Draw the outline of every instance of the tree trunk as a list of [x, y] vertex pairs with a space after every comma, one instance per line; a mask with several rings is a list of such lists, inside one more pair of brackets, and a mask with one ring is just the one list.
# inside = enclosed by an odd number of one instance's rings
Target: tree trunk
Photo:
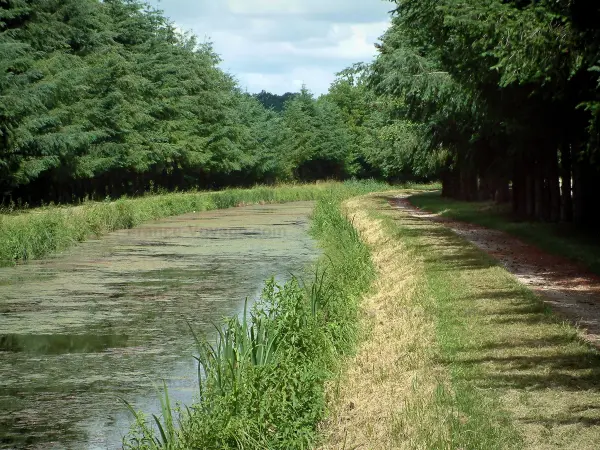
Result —
[[442, 196], [449, 198], [459, 199], [460, 195], [460, 173], [458, 169], [454, 168], [452, 169], [448, 168], [443, 171], [442, 177]]
[[502, 177], [498, 177], [495, 181], [494, 199], [496, 203], [500, 204], [502, 203], [506, 203], [510, 201], [510, 197], [509, 182], [506, 178]]
[[574, 205], [574, 221], [579, 225], [591, 227], [596, 227], [599, 219], [600, 201], [600, 196], [596, 195], [597, 187], [597, 181], [600, 177], [600, 171], [594, 166], [588, 158], [578, 161], [574, 165], [574, 179], [573, 183]]
[[442, 197], [448, 198], [452, 198], [454, 196], [453, 179], [453, 174], [451, 169], [447, 168], [443, 170], [441, 175], [442, 181]]
[[517, 158], [514, 163], [512, 182], [512, 197], [513, 213], [518, 216], [522, 217], [526, 215], [527, 194], [527, 183], [523, 161], [519, 158]]
[[468, 169], [462, 169], [460, 172], [460, 199], [466, 201], [473, 201], [477, 199], [477, 192], [478, 188], [477, 179], [476, 173], [472, 170]]
[[526, 175], [526, 208], [525, 210], [526, 216], [530, 218], [534, 216], [535, 209], [534, 205], [535, 197], [535, 190], [534, 188], [535, 184], [535, 180], [533, 175]]
[[544, 182], [542, 169], [540, 164], [536, 164], [534, 171], [534, 214], [535, 218], [539, 220], [543, 219], [544, 208], [543, 207]]
[[561, 161], [562, 197], [561, 220], [565, 222], [573, 222], [573, 210], [572, 187], [572, 163], [571, 146], [568, 144], [563, 144], [561, 151]]
[[580, 224], [584, 222], [585, 217], [584, 210], [585, 204], [584, 200], [583, 183], [583, 177], [582, 168], [580, 163], [575, 163], [573, 166], [573, 219], [575, 223]]
[[482, 201], [486, 201], [490, 199], [491, 186], [493, 185], [492, 180], [488, 177], [482, 177], [484, 176], [478, 178], [477, 200]]
[[549, 220], [555, 223], [560, 221], [561, 213], [561, 201], [560, 184], [558, 175], [554, 175], [549, 178], [550, 209]]
[[557, 222], [560, 220], [561, 210], [561, 198], [558, 163], [558, 154], [557, 149], [554, 148], [550, 156], [548, 175], [549, 201], [550, 205], [549, 218], [550, 222]]

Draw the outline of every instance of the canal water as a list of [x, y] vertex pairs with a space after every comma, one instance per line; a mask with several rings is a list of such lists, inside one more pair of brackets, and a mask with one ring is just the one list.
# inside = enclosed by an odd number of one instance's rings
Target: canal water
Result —
[[193, 341], [187, 322], [199, 332], [212, 334], [213, 324], [226, 316], [241, 313], [246, 297], [251, 300], [260, 295], [264, 280], [272, 276], [283, 280], [306, 269], [317, 257], [318, 251], [307, 231], [312, 202], [298, 202], [289, 204], [256, 206], [189, 214], [150, 223], [134, 229], [115, 232], [98, 240], [88, 241], [56, 257], [0, 270], [0, 449], [119, 449], [133, 419], [120, 399], [125, 399], [144, 412], [158, 412], [158, 400], [154, 387], [166, 380], [172, 398], [187, 405], [193, 401], [197, 392], [197, 373], [193, 358]]

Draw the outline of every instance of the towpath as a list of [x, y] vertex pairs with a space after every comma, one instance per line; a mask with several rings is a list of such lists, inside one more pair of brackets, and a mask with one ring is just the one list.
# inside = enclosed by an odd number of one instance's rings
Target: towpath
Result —
[[600, 349], [600, 277], [593, 274], [580, 265], [565, 258], [549, 254], [504, 232], [490, 229], [477, 225], [458, 221], [425, 211], [411, 204], [409, 195], [400, 195], [391, 200], [392, 205], [406, 211], [414, 217], [441, 223], [497, 260], [523, 283], [535, 291], [549, 307], [579, 327], [582, 337]]

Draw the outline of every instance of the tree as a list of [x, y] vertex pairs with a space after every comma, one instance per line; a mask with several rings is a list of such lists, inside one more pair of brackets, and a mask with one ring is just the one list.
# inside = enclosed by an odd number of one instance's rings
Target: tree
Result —
[[374, 67], [360, 63], [341, 72], [330, 88], [327, 98], [337, 104], [341, 111], [345, 122], [352, 136], [351, 150], [354, 170], [359, 176], [382, 177], [389, 180], [424, 179], [435, 175], [438, 168], [437, 161], [426, 154], [421, 145], [424, 138], [418, 125], [410, 120], [406, 112], [406, 104], [402, 98], [387, 94], [384, 90], [376, 93], [368, 83]]
[[[98, 196], [141, 193], [152, 184], [172, 189], [193, 186], [212, 186], [286, 178], [283, 160], [277, 152], [282, 133], [281, 119], [266, 111], [259, 103], [241, 94], [232, 77], [218, 68], [219, 60], [210, 43], [199, 44], [194, 36], [180, 33], [161, 13], [136, 0], [16, 0], [0, 2], [0, 51], [2, 55], [0, 86], [0, 168], [2, 193], [35, 201], [67, 201], [87, 195]], [[270, 130], [274, 136], [265, 136], [265, 130]]]
[[267, 92], [263, 90], [259, 93], [253, 95], [266, 109], [271, 109], [276, 112], [280, 113], [284, 110], [286, 102], [294, 98], [298, 94], [288, 92], [282, 95], [278, 95]]
[[[583, 6], [585, 2], [552, 1], [452, 0], [397, 0], [392, 26], [383, 39], [378, 57], [373, 66], [371, 83], [376, 92], [402, 98], [407, 106], [406, 117], [420, 124], [428, 143], [427, 152], [448, 151], [443, 174], [444, 194], [463, 199], [490, 198], [507, 199], [509, 179], [513, 187], [512, 199], [515, 212], [521, 215], [546, 220], [570, 219], [571, 179], [575, 182], [575, 215], [582, 221], [591, 221], [590, 212], [597, 210], [591, 202], [589, 181], [598, 168], [591, 156], [597, 147], [592, 138], [595, 130], [592, 101], [597, 95], [596, 82], [590, 70], [598, 59], [590, 56], [590, 42], [598, 42], [597, 25], [581, 20], [582, 9], [590, 16], [598, 16], [598, 7]], [[561, 173], [563, 190], [561, 194], [559, 179]]]
[[315, 100], [313, 96], [304, 86], [300, 93], [285, 105], [284, 118], [288, 134], [288, 138], [283, 150], [289, 165], [294, 168], [294, 176], [301, 180], [313, 180], [331, 177], [341, 179], [351, 175], [352, 168], [351, 137], [349, 131], [343, 122], [342, 115], [338, 107], [326, 97]]

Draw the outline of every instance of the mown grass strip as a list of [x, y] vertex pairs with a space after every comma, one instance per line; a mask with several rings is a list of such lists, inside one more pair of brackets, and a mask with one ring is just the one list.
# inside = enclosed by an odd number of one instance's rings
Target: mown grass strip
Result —
[[[404, 422], [400, 415], [405, 412], [419, 399], [427, 402], [435, 387], [444, 380], [444, 375], [434, 364], [428, 353], [434, 342], [433, 324], [415, 302], [415, 297], [420, 290], [419, 282], [423, 265], [407, 252], [402, 242], [391, 240], [381, 218], [374, 217], [375, 206], [371, 198], [358, 198], [346, 202], [344, 207], [371, 253], [376, 272], [376, 279], [372, 289], [363, 301], [360, 316], [364, 331], [358, 352], [345, 366], [342, 376], [329, 385], [329, 403], [332, 413], [322, 425], [323, 439], [320, 448], [327, 449], [364, 448], [375, 449], [394, 448], [398, 442], [406, 443], [417, 442], [418, 429]], [[429, 422], [429, 418], [422, 417], [414, 423]]]
[[597, 351], [580, 340], [574, 328], [556, 318], [534, 294], [488, 256], [441, 225], [391, 207], [389, 194], [369, 196], [347, 204], [348, 211], [372, 253], [377, 275], [373, 293], [365, 301], [364, 321], [371, 331], [359, 347], [357, 356], [348, 363], [345, 377], [330, 389], [333, 415], [324, 425], [324, 449], [360, 448], [453, 449], [596, 449], [600, 440], [600, 358]]
[[314, 211], [312, 231], [326, 254], [319, 263], [313, 279], [305, 283], [295, 278], [284, 286], [267, 283], [261, 300], [241, 318], [232, 318], [219, 328], [216, 340], [198, 340], [198, 354], [200, 386], [197, 404], [176, 412], [177, 421], [169, 410], [154, 422], [161, 424], [154, 426], [141, 415], [137, 415], [137, 424], [124, 443], [127, 449], [256, 448], [283, 449], [312, 448], [318, 436], [318, 424], [324, 419], [326, 412], [325, 384], [338, 373], [341, 361], [354, 350], [359, 334], [358, 314], [361, 297], [370, 287], [374, 274], [368, 250], [347, 216], [341, 211], [340, 204], [353, 191], [337, 189], [321, 196]]
[[432, 449], [467, 448], [494, 449], [513, 448], [518, 438], [500, 410], [489, 406], [490, 402], [476, 392], [455, 385], [452, 372], [442, 356], [436, 310], [432, 308], [432, 297], [427, 284], [428, 266], [422, 250], [416, 246], [418, 237], [413, 232], [409, 233], [390, 216], [391, 211], [384, 197], [368, 197], [349, 201], [346, 206], [363, 238], [368, 245], [377, 271], [377, 277], [372, 294], [366, 299], [363, 320], [370, 331], [360, 346], [357, 355], [348, 365], [346, 374], [339, 385], [331, 389], [332, 416], [324, 425], [325, 440], [322, 449], [360, 448], [381, 449], [397, 448], [416, 449]]
[[[431, 308], [437, 319], [437, 332], [443, 363], [450, 367], [460, 409], [468, 421], [477, 421], [482, 408], [499, 412], [486, 432], [497, 443], [496, 448], [508, 448], [510, 443], [520, 448], [594, 449], [600, 441], [600, 413], [596, 406], [600, 400], [600, 359], [597, 352], [579, 339], [576, 330], [553, 315], [534, 294], [488, 256], [441, 226], [430, 224], [421, 229], [418, 245], [425, 256], [428, 290], [435, 301]], [[520, 435], [520, 440], [504, 440], [497, 431], [511, 428], [509, 420]], [[407, 229], [416, 229], [408, 224]]]
[[454, 405], [461, 419], [458, 430], [464, 437], [475, 437], [461, 448], [552, 448], [593, 449], [600, 443], [600, 413], [597, 406], [600, 401], [600, 358], [597, 352], [579, 339], [576, 330], [553, 315], [534, 294], [491, 258], [441, 225], [409, 216], [407, 212], [391, 211], [397, 231], [396, 238], [404, 240], [409, 248], [423, 258], [427, 297], [429, 301], [428, 311], [435, 317], [440, 362], [451, 370]]
[[115, 230], [132, 228], [145, 222], [171, 216], [197, 211], [204, 211], [258, 203], [277, 203], [307, 200], [316, 200], [334, 190], [345, 197], [386, 189], [386, 185], [373, 181], [358, 182], [351, 181], [343, 183], [324, 183], [301, 185], [285, 185], [274, 187], [257, 187], [250, 189], [233, 189], [217, 192], [196, 192], [150, 195], [139, 198], [124, 198], [116, 201], [104, 202], [89, 202], [79, 206], [51, 206], [22, 211], [0, 213], [0, 266], [12, 265], [19, 261], [37, 259], [66, 249], [77, 243], [93, 237], [98, 237]]
[[[404, 423], [424, 415], [432, 418], [437, 417], [440, 423], [421, 424], [417, 448], [440, 449], [499, 449], [521, 448], [521, 437], [504, 407], [495, 395], [490, 395], [469, 382], [468, 372], [480, 370], [474, 366], [461, 366], [454, 364], [453, 351], [478, 337], [470, 322], [472, 310], [467, 299], [464, 310], [457, 309], [453, 301], [469, 288], [466, 284], [473, 282], [477, 279], [462, 279], [460, 283], [455, 283], [455, 278], [465, 267], [460, 264], [453, 266], [448, 254], [455, 246], [460, 247], [462, 242], [448, 230], [421, 220], [413, 218], [391, 209], [386, 198], [379, 200], [387, 214], [382, 217], [392, 239], [402, 241], [409, 253], [420, 259], [423, 265], [420, 282], [422, 291], [416, 296], [416, 301], [431, 319], [435, 328], [435, 343], [429, 357], [433, 358], [433, 364], [444, 369], [449, 375], [449, 384], [438, 383], [429, 404], [418, 402], [407, 412]], [[491, 266], [491, 260], [482, 253], [480, 261], [482, 268]], [[447, 285], [453, 281], [452, 289]], [[466, 326], [461, 329], [458, 324]]]
[[550, 253], [568, 258], [581, 263], [594, 273], [600, 276], [600, 240], [596, 232], [579, 229], [574, 225], [565, 223], [557, 224], [515, 220], [511, 213], [511, 205], [498, 205], [493, 202], [466, 202], [443, 198], [436, 192], [415, 195], [410, 198], [411, 203], [418, 207], [434, 213], [438, 213], [442, 216], [465, 222], [469, 222], [506, 232], [538, 247]]

